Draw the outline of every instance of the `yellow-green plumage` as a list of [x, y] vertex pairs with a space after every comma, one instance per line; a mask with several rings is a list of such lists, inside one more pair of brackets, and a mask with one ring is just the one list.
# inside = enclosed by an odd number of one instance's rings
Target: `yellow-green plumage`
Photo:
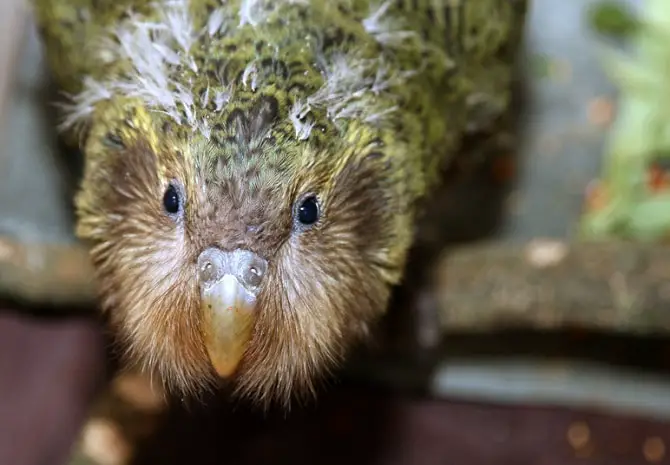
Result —
[[[421, 201], [438, 180], [440, 167], [452, 158], [467, 127], [484, 125], [508, 106], [511, 66], [526, 8], [524, 1], [500, 0], [282, 0], [181, 0], [152, 3], [138, 0], [33, 0], [54, 74], [65, 91], [74, 96], [66, 106], [65, 129], [77, 129], [86, 157], [86, 174], [78, 200], [78, 235], [92, 242], [94, 260], [103, 284], [106, 306], [122, 315], [118, 319], [136, 356], [186, 390], [207, 377], [204, 362], [186, 362], [156, 341], [156, 329], [139, 328], [155, 321], [150, 311], [136, 305], [160, 308], [161, 266], [183, 273], [161, 292], [184, 292], [195, 284], [188, 265], [216, 230], [217, 218], [226, 217], [224, 224], [262, 225], [264, 233], [237, 233], [235, 240], [269, 258], [279, 286], [296, 288], [275, 300], [291, 302], [265, 311], [265, 320], [293, 335], [289, 348], [279, 330], [257, 327], [240, 378], [245, 389], [261, 397], [288, 396], [292, 387], [311, 387], [311, 378], [340, 358], [348, 343], [366, 333], [368, 323], [384, 311], [390, 286], [399, 283]], [[183, 182], [186, 201], [184, 229], [176, 240], [170, 225], [152, 223], [116, 207], [121, 195], [130, 204], [144, 199], [158, 209], [163, 188], [175, 176]], [[155, 172], [142, 177], [149, 186], [121, 193], [119, 170], [133, 171], [113, 157], [130, 157], [128, 149], [139, 146], [152, 153]], [[321, 203], [323, 224], [299, 236], [291, 222], [292, 206], [304, 192], [315, 192]], [[151, 243], [180, 244], [171, 259], [142, 242], [141, 235], [152, 236], [152, 224], [163, 233]], [[197, 333], [184, 330], [164, 337], [169, 342], [192, 336], [198, 339], [187, 351], [194, 358], [202, 357]], [[362, 190], [353, 200], [340, 191], [350, 182]], [[300, 307], [300, 302], [307, 287], [317, 297]], [[225, 215], [212, 205], [225, 198]], [[323, 281], [307, 284], [309, 273]], [[122, 283], [137, 282], [124, 291]]]
[[[188, 88], [193, 96], [196, 118], [207, 120], [214, 141], [229, 135], [215, 128], [239, 107], [245, 111], [258, 95], [272, 95], [280, 101], [279, 114], [283, 116], [273, 130], [288, 142], [296, 139], [295, 129], [288, 117], [291, 105], [312, 95], [324, 84], [324, 68], [336, 68], [340, 62], [332, 59], [334, 54], [343, 62], [359, 68], [351, 73], [364, 78], [348, 87], [352, 90], [365, 90], [362, 100], [368, 107], [359, 111], [369, 118], [388, 111], [366, 127], [365, 131], [390, 143], [404, 143], [403, 163], [417, 164], [417, 170], [424, 173], [411, 190], [421, 196], [436, 175], [436, 167], [461, 134], [467, 121], [465, 103], [469, 95], [488, 93], [489, 100], [503, 111], [508, 92], [510, 55], [495, 54], [517, 35], [525, 5], [519, 1], [488, 0], [394, 1], [368, 1], [344, 0], [332, 1], [286, 0], [277, 2], [193, 0], [189, 2], [194, 36], [189, 55], [197, 71], [187, 67], [170, 75], [169, 79]], [[104, 39], [112, 39], [114, 28], [133, 29], [127, 12], [135, 10], [143, 22], [161, 19], [148, 1], [36, 0], [48, 42], [50, 59], [63, 87], [73, 94], [80, 91], [83, 77], [89, 76], [98, 81], [115, 80], [116, 73], [133, 72], [129, 61], [116, 61]], [[361, 124], [361, 118], [340, 117], [336, 122], [329, 120], [323, 107], [317, 106], [310, 111], [318, 126], [309, 137], [310, 143], [321, 146], [346, 134], [348, 123]], [[222, 26], [215, 34], [200, 33], [217, 7], [223, 11]], [[240, 3], [247, 3], [260, 19], [257, 25], [242, 24]], [[245, 85], [238, 85], [246, 68], [257, 64], [259, 71], [255, 92], [248, 76]], [[215, 95], [217, 91], [235, 94], [221, 111], [216, 111]], [[180, 14], [181, 2], [166, 2], [165, 15], [171, 9]], [[367, 33], [365, 20], [378, 23], [379, 33]], [[182, 137], [199, 136], [186, 124]], [[376, 94], [375, 84], [382, 84], [385, 88]], [[418, 171], [408, 166], [407, 172]], [[337, 97], [328, 97], [329, 104]]]

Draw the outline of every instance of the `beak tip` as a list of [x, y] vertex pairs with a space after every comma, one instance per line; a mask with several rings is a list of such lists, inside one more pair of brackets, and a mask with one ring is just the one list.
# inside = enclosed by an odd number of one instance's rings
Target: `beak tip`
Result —
[[229, 360], [225, 360], [217, 359], [217, 354], [210, 353], [210, 361], [215, 372], [221, 378], [227, 378], [233, 375], [237, 369], [240, 360], [235, 361]]

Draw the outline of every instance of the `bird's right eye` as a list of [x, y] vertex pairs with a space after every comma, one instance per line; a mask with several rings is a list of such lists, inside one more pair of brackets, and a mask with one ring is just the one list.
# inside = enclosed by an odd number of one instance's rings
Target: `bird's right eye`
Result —
[[172, 215], [176, 214], [180, 211], [181, 207], [181, 201], [180, 197], [179, 192], [176, 187], [172, 184], [170, 184], [165, 191], [163, 198], [163, 206], [166, 212]]

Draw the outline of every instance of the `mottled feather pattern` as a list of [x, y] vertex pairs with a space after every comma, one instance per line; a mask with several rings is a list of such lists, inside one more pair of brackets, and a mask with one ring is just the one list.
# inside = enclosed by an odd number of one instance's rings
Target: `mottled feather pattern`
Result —
[[[90, 73], [77, 75], [84, 89], [73, 94], [63, 126], [67, 128], [91, 116], [98, 102], [109, 101], [111, 95], [140, 98], [147, 105], [178, 123], [197, 129], [207, 139], [223, 128], [229, 114], [239, 108], [244, 112], [262, 88], [270, 88], [280, 105], [276, 128], [300, 140], [308, 139], [315, 127], [314, 139], [339, 121], [345, 128], [347, 120], [362, 120], [374, 128], [387, 127], [392, 131], [413, 132], [403, 119], [422, 117], [431, 125], [445, 120], [444, 114], [432, 114], [436, 108], [454, 107], [449, 90], [456, 86], [468, 86], [467, 80], [451, 78], [464, 69], [464, 49], [477, 56], [486, 36], [486, 48], [505, 41], [510, 21], [486, 22], [481, 12], [499, 11], [500, 16], [511, 15], [515, 3], [495, 0], [426, 2], [385, 0], [376, 2], [345, 0], [326, 2], [302, 0], [248, 0], [244, 1], [166, 0], [155, 3], [136, 2], [150, 13], [142, 15], [133, 4], [124, 8], [103, 8], [106, 2], [96, 2], [95, 7], [81, 0], [72, 0], [88, 18], [98, 8], [109, 15], [102, 17], [98, 35], [89, 37], [96, 47], [90, 54], [98, 61], [113, 61], [105, 67], [92, 61]], [[480, 29], [470, 36], [463, 32], [468, 23], [476, 23]], [[482, 94], [473, 89], [470, 102]], [[438, 92], [426, 92], [427, 86]], [[455, 108], [454, 117], [461, 113]]]
[[[77, 200], [79, 237], [90, 242], [103, 306], [110, 314], [131, 360], [142, 364], [175, 389], [194, 395], [216, 381], [203, 348], [194, 264], [200, 251], [213, 244], [226, 249], [244, 248], [268, 259], [269, 265], [253, 334], [235, 381], [239, 392], [266, 403], [314, 391], [316, 380], [342, 361], [350, 346], [366, 337], [372, 324], [384, 313], [392, 286], [400, 283], [421, 202], [438, 180], [440, 167], [451, 160], [465, 131], [485, 126], [507, 109], [512, 60], [526, 8], [523, 0], [139, 0], [33, 0], [53, 72], [65, 92], [63, 130], [80, 134], [86, 158], [85, 176]], [[310, 229], [295, 224], [295, 205], [308, 194], [318, 197], [321, 219]], [[169, 183], [177, 185], [184, 198], [184, 215], [177, 221], [167, 218], [161, 208], [162, 194]]]

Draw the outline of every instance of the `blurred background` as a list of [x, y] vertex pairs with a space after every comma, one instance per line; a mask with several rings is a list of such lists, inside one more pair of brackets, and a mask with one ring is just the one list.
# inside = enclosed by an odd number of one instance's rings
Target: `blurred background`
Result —
[[[261, 412], [242, 404], [228, 403], [224, 394], [193, 403], [176, 399], [166, 403], [156, 387], [138, 373], [121, 372], [94, 309], [85, 254], [73, 237], [72, 197], [80, 172], [80, 155], [63, 149], [55, 132], [55, 97], [37, 34], [28, 14], [7, 0], [0, 7], [0, 102], [3, 106], [0, 152], [0, 465], [309, 464], [457, 464], [467, 465], [670, 464], [670, 291], [666, 285], [670, 258], [656, 224], [622, 232], [588, 227], [591, 210], [596, 212], [604, 164], [613, 162], [610, 148], [623, 128], [614, 121], [635, 121], [620, 112], [627, 81], [607, 66], [607, 50], [632, 48], [642, 1], [533, 0], [519, 59], [520, 75], [512, 123], [470, 149], [480, 162], [451, 177], [434, 203], [438, 211], [423, 226], [409, 266], [410, 279], [399, 289], [376, 350], [361, 349], [311, 404], [295, 406], [290, 412]], [[665, 186], [664, 169], [661, 162], [649, 168], [650, 182]]]

